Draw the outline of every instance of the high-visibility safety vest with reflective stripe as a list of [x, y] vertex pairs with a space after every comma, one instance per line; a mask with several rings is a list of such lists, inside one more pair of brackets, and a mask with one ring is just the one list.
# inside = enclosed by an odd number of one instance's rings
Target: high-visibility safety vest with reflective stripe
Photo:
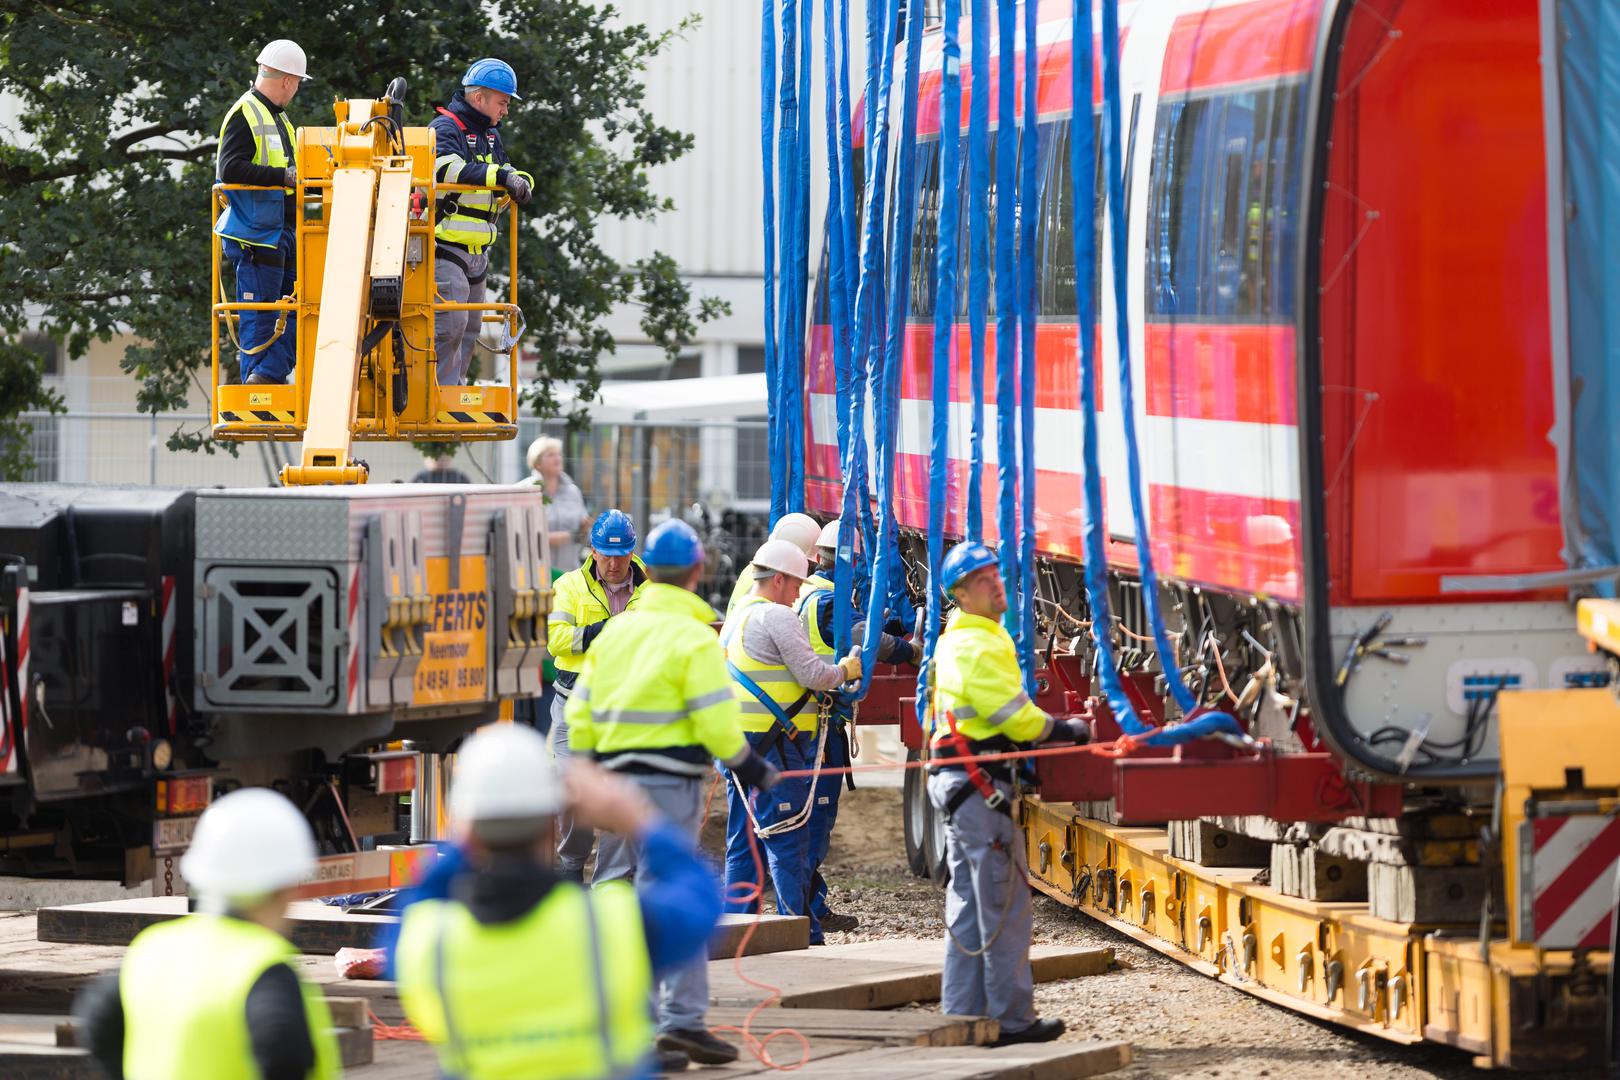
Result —
[[[226, 191], [227, 205], [215, 225], [216, 234], [245, 244], [274, 248], [278, 246], [285, 223], [285, 199], [294, 196], [294, 188], [283, 188], [278, 190]], [[295, 130], [284, 113], [273, 113], [250, 90], [242, 95], [227, 113], [220, 126], [219, 143], [223, 147], [226, 126], [238, 111], [242, 112], [253, 134], [255, 149], [252, 164], [284, 169], [290, 164], [285, 148], [296, 146]], [[216, 154], [216, 179], [223, 180], [219, 175], [219, 150]]]
[[[258, 924], [231, 917], [199, 914], [152, 926], [134, 937], [124, 959], [118, 980], [125, 1027], [123, 1069], [126, 1080], [171, 1080], [178, 1077], [207, 1077], [211, 1080], [259, 1080], [261, 1074], [253, 1055], [246, 1015], [247, 998], [255, 982], [273, 965], [290, 961], [298, 953], [284, 937]], [[324, 1080], [341, 1075], [340, 1058], [330, 1014], [320, 993], [300, 979], [310, 1036], [317, 1054], [310, 1080]]]
[[[494, 159], [495, 137], [493, 128], [481, 133], [472, 132], [460, 118], [448, 109], [441, 108], [438, 112], [456, 126], [468, 148], [467, 155], [440, 155], [435, 160], [435, 173], [439, 183], [476, 185], [489, 190], [450, 192], [441, 201], [440, 215], [435, 232], [436, 239], [463, 245], [474, 255], [495, 242], [497, 235], [495, 207], [497, 198], [497, 179], [499, 168]], [[442, 211], [453, 206], [450, 214]]]
[[937, 743], [949, 737], [949, 726], [943, 718], [947, 710], [954, 716], [959, 733], [974, 741], [1000, 736], [1016, 742], [1032, 742], [1044, 737], [1050, 730], [1051, 719], [1031, 701], [1023, 686], [1015, 643], [1001, 623], [956, 609], [935, 646], [933, 706], [930, 716], [931, 738]]
[[684, 589], [664, 583], [647, 583], [634, 606], [610, 621], [588, 651], [565, 711], [571, 749], [577, 753], [593, 752], [612, 766], [616, 762], [646, 762], [666, 771], [705, 777], [712, 772], [711, 762], [679, 762], [658, 751], [700, 747], [729, 766], [740, 764], [749, 754], [739, 721], [739, 707], [722, 648], [712, 628], [716, 614], [705, 601]]
[[823, 637], [820, 626], [820, 604], [834, 601], [834, 582], [814, 575], [805, 581], [801, 588], [796, 605], [796, 609], [805, 628], [810, 645], [818, 655], [831, 658], [835, 652], [834, 645]]
[[444, 1075], [462, 1080], [588, 1080], [645, 1074], [654, 1036], [648, 1008], [652, 977], [639, 903], [629, 883], [612, 881], [589, 890], [567, 881], [559, 884], [528, 913], [507, 923], [481, 924], [462, 902], [432, 899], [409, 905], [403, 914], [396, 952], [398, 991], [406, 1016], [437, 1049]]
[[[581, 670], [585, 655], [584, 633], [587, 628], [610, 618], [610, 609], [604, 587], [594, 572], [594, 552], [587, 556], [582, 566], [563, 575], [554, 583], [553, 607], [547, 621], [547, 647], [558, 669], [576, 673]], [[632, 607], [646, 585], [645, 567], [638, 556], [632, 556], [632, 576], [641, 580], [632, 591], [630, 603]]]
[[[798, 732], [815, 733], [819, 727], [819, 710], [812, 704], [807, 705], [807, 692], [784, 664], [767, 664], [752, 657], [743, 646], [747, 621], [772, 602], [765, 597], [751, 594], [743, 599], [728, 618], [721, 631], [721, 640], [725, 647], [727, 660], [745, 675], [790, 718]], [[767, 732], [777, 725], [775, 714], [744, 685], [738, 681], [737, 690], [743, 730], [756, 733]]]

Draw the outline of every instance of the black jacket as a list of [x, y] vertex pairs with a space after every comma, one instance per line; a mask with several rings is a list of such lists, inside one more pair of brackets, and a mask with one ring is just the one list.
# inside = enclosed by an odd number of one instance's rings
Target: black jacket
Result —
[[[465, 98], [463, 91], [457, 90], [446, 107], [455, 119], [437, 112], [429, 124], [436, 136], [435, 158], [440, 161], [449, 155], [470, 162], [485, 154], [493, 154], [494, 174], [481, 182], [487, 186], [498, 186], [500, 170], [510, 163], [502, 142], [498, 124], [493, 124]], [[436, 178], [443, 182], [446, 165], [440, 165], [436, 170]], [[478, 177], [469, 177], [464, 174], [458, 180], [463, 183], [477, 183]]]

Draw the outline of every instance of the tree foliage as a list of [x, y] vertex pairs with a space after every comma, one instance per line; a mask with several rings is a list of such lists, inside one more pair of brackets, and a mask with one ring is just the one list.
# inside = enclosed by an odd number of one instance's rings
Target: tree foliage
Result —
[[[289, 36], [305, 48], [313, 77], [288, 109], [294, 124], [330, 125], [333, 97], [378, 97], [399, 74], [408, 79], [407, 123], [425, 124], [454, 90], [469, 61], [483, 55], [503, 57], [518, 71], [521, 95], [501, 129], [514, 163], [538, 178], [534, 200], [523, 211], [519, 290], [531, 348], [540, 358], [540, 378], [530, 396], [538, 410], [552, 412], [554, 382], [576, 381], [584, 397], [596, 392], [598, 359], [615, 345], [602, 320], [619, 303], [639, 306], [645, 332], [672, 355], [719, 306], [693, 300], [670, 258], [655, 252], [623, 265], [597, 244], [594, 226], [601, 217], [651, 218], [669, 206], [649, 189], [648, 171], [689, 151], [691, 137], [658, 124], [644, 98], [642, 70], [670, 37], [621, 20], [610, 8], [573, 0], [508, 0], [498, 5], [452, 0], [426, 5], [340, 0], [325, 4], [223, 5], [207, 0], [0, 0], [0, 92], [21, 102], [17, 127], [0, 138], [0, 341], [36, 324], [81, 357], [93, 339], [129, 333], [122, 368], [140, 381], [139, 407], [153, 413], [203, 405], [208, 390], [210, 251], [208, 198], [219, 126], [226, 110], [251, 82], [258, 49], [269, 39]], [[0, 345], [0, 473], [16, 472], [20, 411], [53, 406], [33, 352]], [[175, 432], [170, 444], [214, 449], [203, 433]]]

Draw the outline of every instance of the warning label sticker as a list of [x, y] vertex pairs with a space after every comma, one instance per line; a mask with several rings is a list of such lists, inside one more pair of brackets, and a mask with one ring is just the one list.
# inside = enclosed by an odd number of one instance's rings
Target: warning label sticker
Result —
[[462, 557], [460, 580], [455, 588], [449, 587], [448, 558], [429, 558], [426, 563], [427, 586], [431, 601], [431, 614], [424, 640], [424, 653], [417, 668], [412, 703], [426, 705], [485, 700], [488, 695], [488, 667], [487, 626], [489, 614], [485, 558]]

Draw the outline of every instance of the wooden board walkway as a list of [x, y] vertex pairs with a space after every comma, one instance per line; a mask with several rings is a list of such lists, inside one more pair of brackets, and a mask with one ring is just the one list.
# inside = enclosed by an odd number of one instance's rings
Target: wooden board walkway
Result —
[[[48, 907], [37, 911], [37, 935], [40, 942], [92, 945], [126, 946], [143, 928], [187, 914], [186, 897], [154, 897]], [[398, 924], [397, 915], [351, 912], [308, 900], [289, 906], [289, 936], [301, 953], [332, 955], [345, 948], [371, 948], [379, 946], [385, 930]], [[765, 915], [759, 918], [744, 955], [756, 955], [808, 948], [808, 918], [796, 916]], [[711, 958], [736, 956], [737, 948], [755, 917], [744, 915], [724, 915], [710, 946]]]
[[[811, 1060], [797, 1075], [840, 1080], [1066, 1080], [1105, 1073], [1130, 1062], [1129, 1044], [1077, 1042], [991, 1049], [978, 1044], [994, 1037], [997, 1025], [985, 1018], [948, 1017], [929, 1011], [881, 1012], [883, 1006], [937, 999], [945, 945], [936, 939], [868, 942], [749, 957], [741, 965], [748, 977], [784, 987], [781, 1006], [761, 1011], [750, 1028], [757, 1039], [785, 1026], [799, 1029], [811, 1043]], [[78, 990], [101, 973], [115, 970], [124, 952], [115, 945], [42, 943], [34, 916], [0, 916], [0, 1013], [67, 1014]], [[0, 1076], [22, 1080], [93, 1080], [93, 1067], [81, 1054], [53, 1049], [42, 1040], [12, 1041], [0, 1023]], [[296, 959], [298, 970], [329, 996], [359, 998], [383, 1023], [396, 1024], [404, 1017], [392, 982], [341, 979], [329, 955], [305, 955]], [[371, 1063], [347, 1070], [345, 1075], [367, 1080], [436, 1080], [439, 1074], [433, 1049], [420, 1041], [377, 1040]], [[739, 1024], [765, 994], [737, 980], [734, 959], [710, 961], [712, 1024]], [[1102, 973], [1112, 964], [1112, 950], [1035, 946], [1031, 953], [1038, 982]], [[746, 1052], [738, 1063], [707, 1072], [718, 1080], [762, 1076], [771, 1071]], [[769, 1048], [782, 1064], [799, 1059], [797, 1041], [778, 1037]], [[22, 1023], [53, 1031], [52, 1018], [36, 1015]]]
[[[816, 948], [805, 953], [751, 958], [741, 966], [748, 979], [783, 988], [780, 1005], [787, 1008], [841, 1009], [881, 1009], [939, 998], [945, 947], [941, 940], [900, 939]], [[1030, 950], [1036, 982], [1043, 982], [1101, 974], [1113, 964], [1113, 949], [1036, 945]], [[720, 1006], [751, 1006], [766, 994], [740, 977], [733, 962], [710, 961], [710, 1003]]]

